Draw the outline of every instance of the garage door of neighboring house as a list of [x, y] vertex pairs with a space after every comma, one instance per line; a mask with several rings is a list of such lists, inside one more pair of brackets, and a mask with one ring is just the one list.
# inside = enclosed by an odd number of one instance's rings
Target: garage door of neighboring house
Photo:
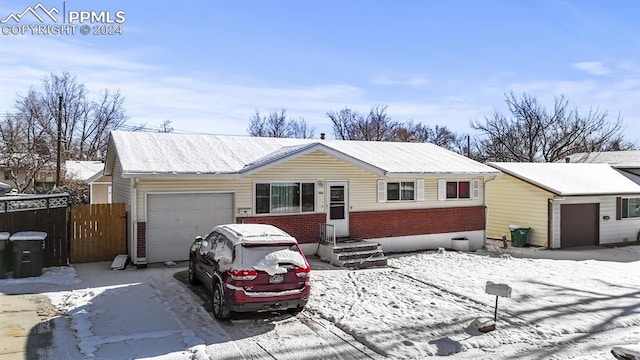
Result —
[[214, 226], [233, 222], [233, 193], [190, 193], [188, 194], [148, 194], [147, 199], [147, 220], [146, 253], [148, 263], [156, 262], [188, 260], [189, 248], [196, 236], [208, 234]]
[[599, 245], [599, 203], [590, 203], [588, 204], [567, 204], [561, 205], [561, 248], [595, 245]]

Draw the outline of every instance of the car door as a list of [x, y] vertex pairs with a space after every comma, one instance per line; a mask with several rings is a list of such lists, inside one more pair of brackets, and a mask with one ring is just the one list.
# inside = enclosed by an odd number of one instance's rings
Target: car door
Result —
[[202, 275], [201, 280], [207, 287], [212, 288], [212, 281], [214, 274], [214, 265], [211, 260], [214, 259], [210, 255], [211, 251], [218, 236], [218, 232], [213, 231], [203, 240], [198, 252], [198, 269]]

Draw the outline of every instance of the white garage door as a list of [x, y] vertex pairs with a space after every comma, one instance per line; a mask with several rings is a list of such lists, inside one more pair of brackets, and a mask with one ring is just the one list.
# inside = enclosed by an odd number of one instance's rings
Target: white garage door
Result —
[[233, 222], [233, 193], [192, 193], [188, 194], [150, 194], [147, 198], [147, 262], [177, 261], [188, 260], [189, 247], [197, 235], [207, 235], [215, 225]]

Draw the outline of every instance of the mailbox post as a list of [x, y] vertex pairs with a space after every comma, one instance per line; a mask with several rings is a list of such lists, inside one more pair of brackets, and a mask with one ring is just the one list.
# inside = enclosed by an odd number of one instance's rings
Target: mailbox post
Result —
[[510, 286], [507, 284], [496, 283], [489, 281], [487, 281], [485, 290], [487, 294], [495, 295], [496, 297], [495, 307], [494, 314], [494, 322], [498, 321], [497, 320], [498, 298], [501, 297], [505, 297], [510, 298], [512, 290]]

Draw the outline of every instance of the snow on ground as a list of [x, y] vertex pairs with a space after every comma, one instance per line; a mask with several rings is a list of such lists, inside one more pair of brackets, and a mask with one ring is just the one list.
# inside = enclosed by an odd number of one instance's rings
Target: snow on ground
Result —
[[[43, 292], [64, 315], [56, 327], [50, 357], [71, 359], [94, 358], [196, 359], [271, 358], [283, 359], [354, 358], [353, 349], [362, 345], [344, 344], [340, 341], [352, 337], [370, 349], [355, 351], [371, 358], [416, 359], [442, 355], [454, 359], [610, 359], [612, 347], [631, 348], [640, 344], [640, 245], [619, 248], [569, 251], [510, 248], [507, 252], [491, 245], [488, 252], [468, 253], [438, 251], [391, 256], [388, 269], [347, 270], [316, 263], [312, 264], [312, 296], [306, 310], [298, 316], [234, 320], [230, 323], [218, 323], [204, 307], [202, 299], [173, 276], [186, 270], [184, 266], [168, 267], [161, 265], [139, 270], [131, 267], [118, 271], [110, 270], [107, 263], [81, 264], [66, 268], [50, 268], [39, 278], [0, 280], [0, 293]], [[511, 298], [500, 298], [495, 332], [481, 333], [470, 326], [477, 317], [493, 317], [495, 297], [485, 293], [486, 281], [509, 284], [513, 290]]]

